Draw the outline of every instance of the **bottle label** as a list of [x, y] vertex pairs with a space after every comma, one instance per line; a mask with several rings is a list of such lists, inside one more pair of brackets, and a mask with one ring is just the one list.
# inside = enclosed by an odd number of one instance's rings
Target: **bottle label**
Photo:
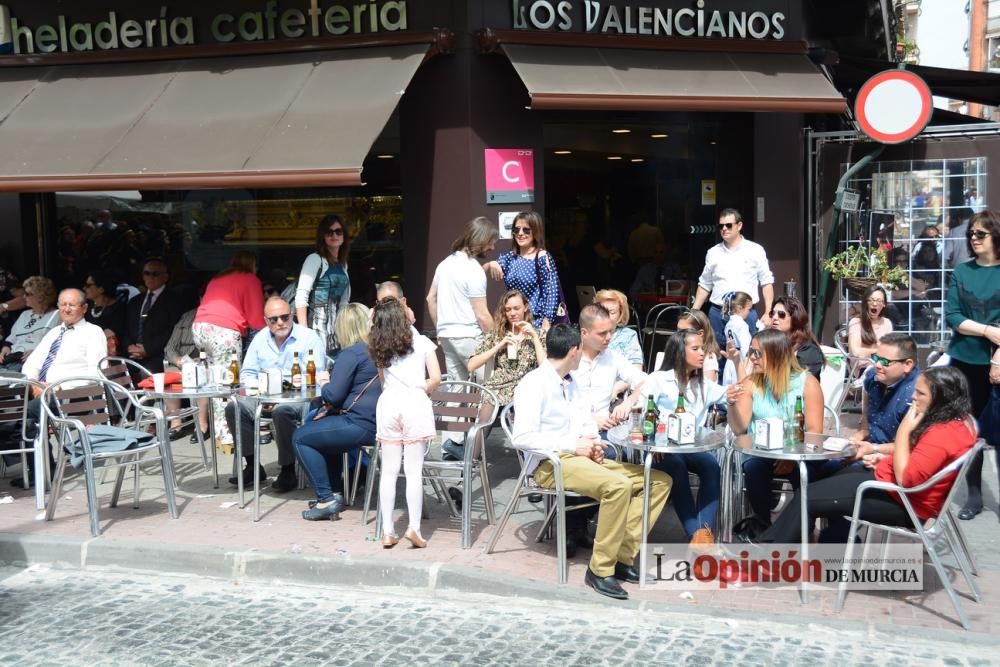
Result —
[[643, 425], [643, 434], [648, 438], [652, 436], [656, 428], [653, 422], [649, 420], [644, 420]]
[[302, 378], [301, 374], [292, 375], [291, 381], [294, 388], [299, 389], [302, 385]]
[[222, 376], [222, 384], [230, 385], [233, 384], [233, 374], [231, 370], [227, 368], [228, 369], [224, 369]]

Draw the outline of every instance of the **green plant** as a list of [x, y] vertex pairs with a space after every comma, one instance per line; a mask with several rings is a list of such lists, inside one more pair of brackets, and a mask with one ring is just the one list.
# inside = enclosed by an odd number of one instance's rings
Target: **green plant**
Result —
[[823, 261], [823, 268], [830, 273], [831, 277], [839, 280], [866, 276], [873, 279], [878, 283], [892, 289], [908, 285], [907, 271], [903, 268], [890, 265], [885, 250], [880, 248], [871, 251], [867, 248], [862, 246], [853, 246]]

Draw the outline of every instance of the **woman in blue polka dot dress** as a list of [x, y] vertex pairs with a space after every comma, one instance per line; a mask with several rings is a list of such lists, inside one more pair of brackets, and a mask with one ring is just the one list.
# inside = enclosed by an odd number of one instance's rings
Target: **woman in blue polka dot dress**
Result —
[[508, 290], [517, 289], [527, 296], [531, 312], [535, 315], [534, 325], [547, 332], [553, 322], [559, 303], [559, 279], [554, 259], [545, 249], [542, 215], [535, 212], [520, 212], [515, 220], [512, 229], [512, 250], [501, 254], [498, 260], [485, 263], [484, 268], [493, 279], [504, 282]]

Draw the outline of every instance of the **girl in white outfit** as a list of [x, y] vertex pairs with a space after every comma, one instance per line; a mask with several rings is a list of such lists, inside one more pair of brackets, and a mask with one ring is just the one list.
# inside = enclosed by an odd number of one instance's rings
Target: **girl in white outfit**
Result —
[[727, 363], [723, 371], [722, 386], [728, 386], [742, 380], [746, 375], [746, 359], [750, 346], [752, 336], [746, 319], [753, 305], [751, 296], [743, 292], [732, 292], [724, 298], [722, 314], [727, 320], [725, 327], [725, 355], [732, 363]]
[[435, 351], [437, 346], [410, 326], [405, 306], [394, 297], [385, 297], [375, 306], [369, 338], [370, 355], [379, 371], [383, 389], [376, 408], [376, 437], [380, 444], [382, 455], [382, 465], [379, 492], [383, 531], [382, 546], [391, 549], [399, 540], [394, 529], [393, 513], [395, 505], [396, 485], [401, 463], [405, 472], [408, 527], [404, 535], [414, 547], [423, 548], [427, 544], [420, 533], [423, 493], [422, 470], [426, 446], [436, 436], [432, 406], [428, 395], [442, 380]]

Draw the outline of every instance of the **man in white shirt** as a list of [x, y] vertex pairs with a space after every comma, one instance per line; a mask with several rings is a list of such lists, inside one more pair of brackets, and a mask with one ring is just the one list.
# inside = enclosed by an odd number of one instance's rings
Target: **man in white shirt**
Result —
[[[547, 359], [522, 379], [515, 390], [514, 446], [529, 452], [546, 452], [559, 457], [565, 488], [600, 501], [593, 552], [584, 582], [603, 595], [617, 599], [627, 599], [628, 595], [618, 580], [637, 583], [640, 576], [633, 562], [643, 541], [640, 522], [643, 500], [643, 468], [604, 459], [604, 444], [598, 439], [589, 404], [581, 397], [577, 384], [571, 373], [578, 367], [581, 359], [580, 334], [569, 325], [555, 325], [547, 335]], [[650, 479], [650, 526], [654, 525], [667, 500], [671, 486], [669, 475], [653, 470]], [[532, 455], [527, 462], [529, 472], [541, 487], [555, 488], [553, 464], [543, 455]]]
[[[61, 324], [47, 332], [22, 367], [22, 372], [28, 378], [46, 385], [71, 377], [85, 377], [102, 378], [98, 363], [107, 353], [107, 341], [102, 328], [84, 320], [87, 307], [85, 294], [80, 289], [67, 289], [60, 292], [57, 302]], [[42, 391], [35, 389], [34, 394], [35, 398], [28, 403], [26, 414], [29, 436], [39, 419], [41, 406], [39, 397]], [[22, 478], [14, 480], [16, 486], [21, 486]], [[29, 456], [29, 463], [33, 471], [33, 458]], [[34, 477], [33, 472], [30, 476], [33, 483]]]
[[[634, 404], [641, 399], [641, 390], [647, 376], [618, 352], [608, 349], [616, 324], [605, 307], [599, 304], [589, 304], [581, 310], [579, 321], [581, 340], [581, 358], [578, 368], [571, 373], [599, 431], [604, 431], [627, 420]], [[630, 394], [612, 411], [609, 405], [623, 389], [631, 389]]]
[[[724, 326], [721, 310], [724, 298], [731, 292], [743, 292], [750, 295], [756, 306], [762, 294], [764, 303], [762, 321], [765, 326], [770, 326], [770, 312], [774, 297], [774, 279], [763, 247], [745, 238], [741, 232], [743, 225], [742, 216], [736, 209], [726, 208], [720, 213], [719, 228], [722, 241], [708, 250], [703, 271], [698, 281], [698, 286], [693, 308], [700, 310], [707, 299], [710, 303], [709, 316], [717, 341], [725, 341]], [[746, 319], [751, 331], [755, 331], [758, 318], [757, 310], [753, 308]]]
[[475, 349], [478, 337], [493, 327], [493, 320], [487, 306], [487, 276], [479, 261], [485, 258], [485, 254], [494, 250], [498, 232], [496, 224], [484, 217], [477, 217], [468, 223], [463, 234], [453, 242], [451, 254], [438, 265], [426, 300], [429, 315], [436, 328], [438, 340], [445, 358], [446, 371], [450, 380], [469, 380], [467, 364]]

